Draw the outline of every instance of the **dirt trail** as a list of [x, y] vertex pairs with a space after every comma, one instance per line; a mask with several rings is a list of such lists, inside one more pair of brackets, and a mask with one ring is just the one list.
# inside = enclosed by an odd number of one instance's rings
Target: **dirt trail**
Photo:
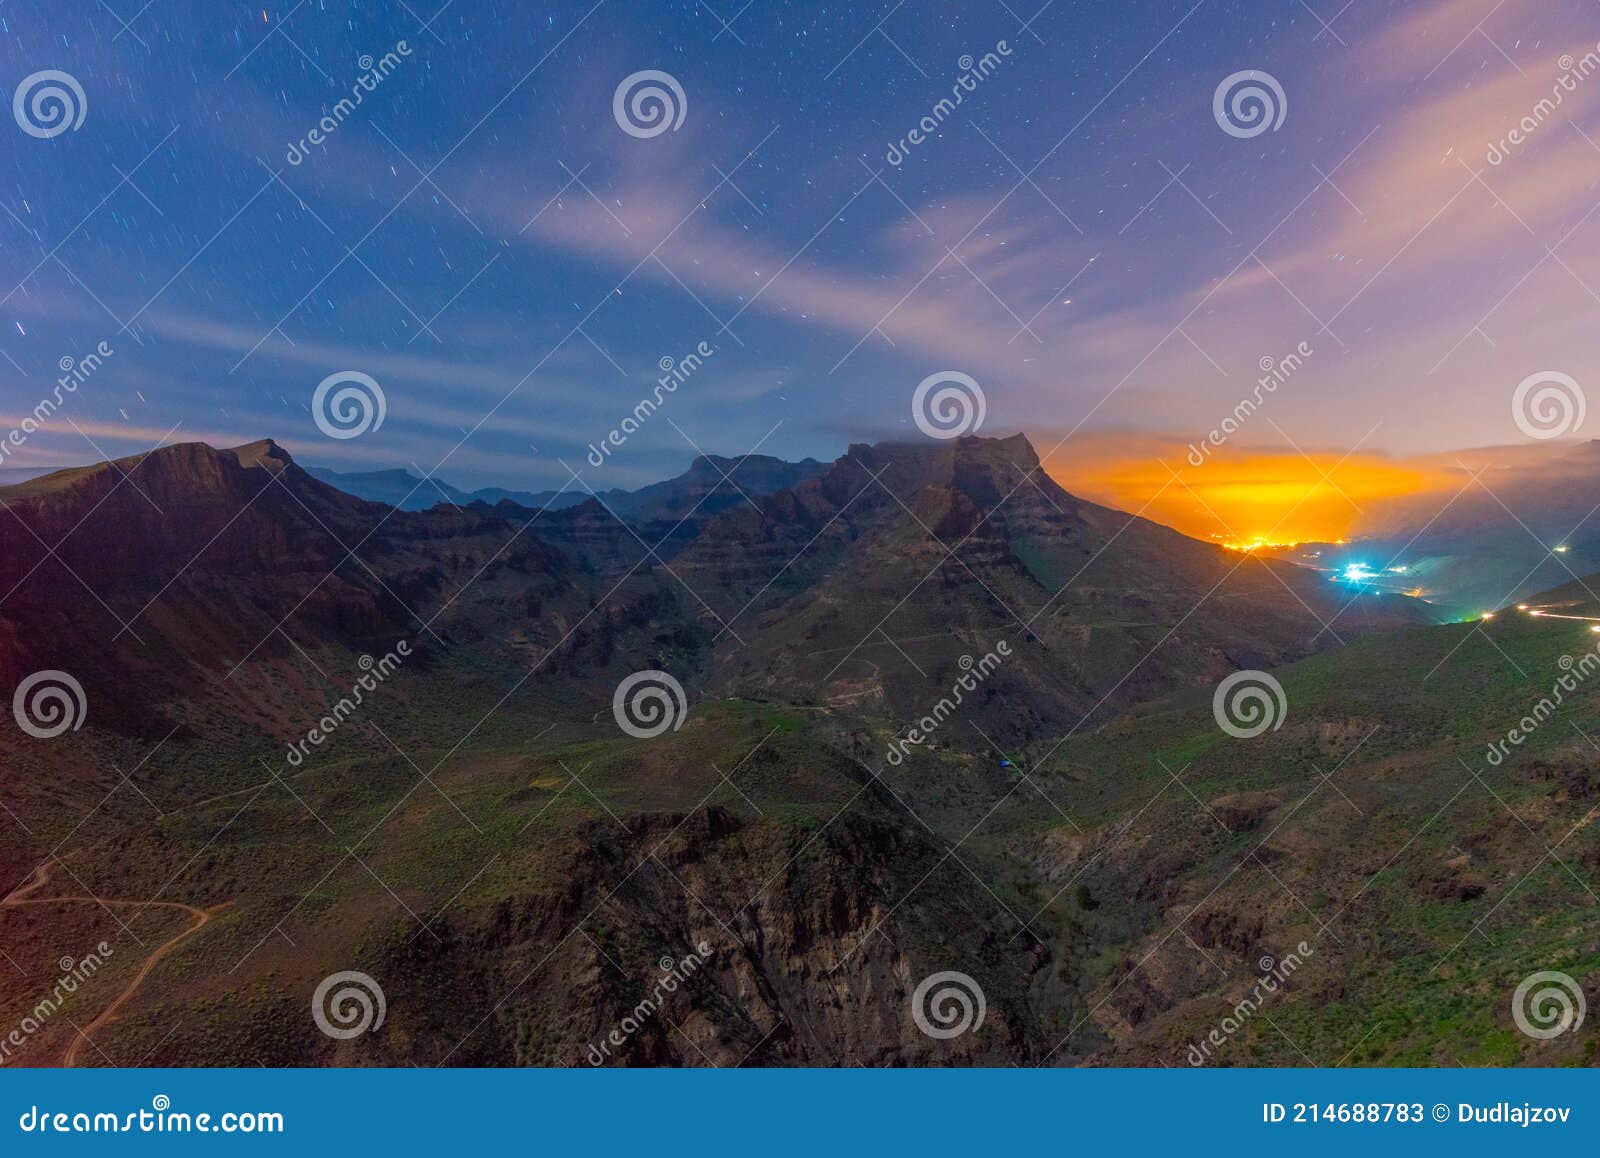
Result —
[[63, 1056], [63, 1067], [74, 1067], [83, 1046], [91, 1037], [94, 1031], [110, 1022], [162, 959], [169, 954], [182, 942], [210, 921], [213, 915], [231, 905], [231, 900], [208, 910], [178, 902], [119, 900], [86, 895], [64, 895], [30, 899], [29, 895], [45, 885], [50, 880], [49, 865], [40, 865], [31, 882], [0, 901], [0, 908], [28, 905], [44, 905], [60, 903], [89, 903], [110, 907], [163, 908], [182, 910], [196, 918], [195, 923], [154, 949], [130, 983], [74, 1038]]
[[42, 864], [27, 878], [31, 882], [20, 886], [0, 901], [0, 907], [5, 907], [19, 903], [30, 894], [36, 891], [50, 880], [48, 864]]

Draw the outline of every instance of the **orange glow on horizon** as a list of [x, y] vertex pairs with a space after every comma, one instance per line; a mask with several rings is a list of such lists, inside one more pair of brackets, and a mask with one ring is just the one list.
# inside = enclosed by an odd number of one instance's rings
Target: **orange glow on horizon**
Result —
[[1388, 504], [1444, 487], [1450, 478], [1432, 466], [1403, 464], [1379, 454], [1293, 453], [1221, 447], [1195, 467], [1187, 446], [1178, 447], [1170, 440], [1124, 438], [1098, 450], [1084, 445], [1064, 447], [1044, 464], [1051, 477], [1073, 494], [1165, 524], [1189, 535], [1237, 550], [1289, 547], [1308, 542], [1336, 542], [1352, 537]]
[[1274, 550], [1292, 548], [1299, 545], [1297, 541], [1278, 541], [1259, 538], [1243, 541], [1236, 541], [1225, 539], [1219, 539], [1219, 545], [1229, 550], [1249, 553], [1261, 550]]

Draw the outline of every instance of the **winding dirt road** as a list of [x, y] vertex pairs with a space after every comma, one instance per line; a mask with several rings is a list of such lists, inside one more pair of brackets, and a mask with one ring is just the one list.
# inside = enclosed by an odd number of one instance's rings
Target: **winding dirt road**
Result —
[[44, 886], [50, 880], [49, 867], [47, 863], [36, 870], [30, 882], [0, 901], [0, 908], [63, 903], [89, 903], [109, 907], [161, 908], [182, 910], [195, 918], [194, 924], [154, 949], [130, 983], [74, 1038], [63, 1056], [63, 1067], [74, 1067], [85, 1043], [90, 1041], [92, 1033], [110, 1022], [162, 959], [173, 951], [181, 943], [210, 921], [211, 917], [231, 905], [231, 900], [208, 910], [177, 902], [121, 900], [102, 898], [89, 895], [68, 895], [33, 898], [29, 896]]

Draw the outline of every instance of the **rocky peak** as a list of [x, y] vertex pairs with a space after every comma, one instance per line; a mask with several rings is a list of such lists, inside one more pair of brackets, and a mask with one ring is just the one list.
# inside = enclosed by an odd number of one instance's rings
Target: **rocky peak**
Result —
[[831, 474], [858, 481], [862, 467], [874, 474], [882, 473], [882, 480], [904, 499], [925, 491], [960, 496], [979, 509], [989, 509], [1015, 488], [1025, 474], [1040, 465], [1038, 455], [1024, 434], [1003, 438], [966, 436], [950, 441], [883, 442], [875, 444], [852, 444], [846, 455], [833, 466]]

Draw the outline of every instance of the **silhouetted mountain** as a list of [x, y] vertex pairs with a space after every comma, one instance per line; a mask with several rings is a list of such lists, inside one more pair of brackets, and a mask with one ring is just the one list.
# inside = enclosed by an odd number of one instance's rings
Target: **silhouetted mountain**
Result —
[[679, 478], [632, 493], [620, 509], [596, 497], [561, 512], [477, 501], [411, 513], [364, 501], [316, 480], [270, 440], [222, 452], [195, 443], [41, 477], [0, 492], [0, 588], [17, 588], [0, 622], [9, 637], [0, 677], [13, 680], [42, 667], [86, 670], [145, 706], [199, 693], [188, 672], [223, 681], [238, 665], [332, 643], [365, 652], [407, 635], [474, 641], [471, 654], [509, 663], [535, 657], [553, 671], [617, 661], [616, 650], [647, 655], [667, 639], [683, 678], [725, 693], [821, 702], [858, 717], [910, 720], [958, 674], [957, 664], [1005, 641], [1016, 657], [996, 675], [972, 717], [998, 740], [1021, 741], [1244, 668], [1287, 662], [1357, 633], [1423, 621], [1429, 609], [1415, 601], [1374, 595], [1352, 601], [1310, 570], [1228, 552], [1068, 494], [1044, 475], [1026, 438], [855, 447], [834, 465], [700, 458]]
[[275, 442], [266, 440], [226, 451], [191, 442], [89, 467], [60, 471], [0, 491], [0, 640], [0, 680], [13, 682], [42, 667], [81, 672], [85, 686], [96, 685], [99, 720], [141, 732], [160, 729], [162, 705], [222, 696], [239, 717], [262, 721], [273, 689], [247, 688], [237, 674], [247, 662], [260, 666], [332, 645], [358, 652], [387, 651], [400, 637], [435, 642], [459, 626], [469, 639], [491, 634], [511, 654], [539, 648], [539, 618], [556, 607], [577, 608], [582, 600], [563, 554], [492, 512], [444, 505], [428, 512], [404, 512], [347, 495], [309, 476]]
[[[615, 488], [596, 493], [597, 500], [619, 514], [649, 522], [682, 517], [698, 507], [702, 515], [713, 514], [740, 500], [740, 494], [764, 495], [799, 483], [822, 472], [826, 467], [810, 458], [794, 464], [769, 456], [752, 455], [737, 459], [704, 454], [695, 458], [685, 474], [632, 491]], [[442, 502], [463, 506], [478, 502], [493, 507], [505, 501], [530, 510], [572, 508], [589, 500], [589, 492], [577, 490], [530, 492], [488, 486], [468, 493], [438, 479], [424, 479], [404, 469], [346, 473], [315, 467], [307, 469], [309, 474], [352, 495], [409, 510], [427, 510]]]
[[618, 513], [646, 522], [686, 518], [692, 511], [704, 518], [754, 497], [767, 495], [801, 484], [824, 473], [829, 467], [810, 458], [793, 463], [769, 456], [751, 455], [736, 459], [712, 455], [697, 456], [684, 474], [663, 482], [643, 487], [614, 502], [609, 496], [602, 496]]
[[1334, 645], [1350, 635], [1432, 621], [1432, 610], [1412, 599], [1375, 595], [1356, 600], [1305, 568], [1226, 551], [1148, 521], [1078, 499], [1045, 476], [1026, 437], [964, 438], [951, 443], [856, 445], [821, 478], [714, 518], [672, 562], [673, 573], [706, 602], [700, 618], [717, 639], [716, 686], [731, 691], [758, 687], [779, 698], [808, 699], [899, 720], [913, 721], [962, 668], [1006, 639], [1016, 655], [985, 688], [974, 718], [997, 739], [1025, 740], [1185, 686], [1212, 683], [1234, 669], [1277, 664]]
[[543, 494], [487, 488], [467, 493], [438, 478], [424, 478], [403, 468], [358, 472], [342, 472], [320, 467], [306, 467], [306, 472], [315, 478], [346, 493], [374, 502], [380, 502], [408, 511], [424, 511], [443, 503], [465, 506], [481, 501], [493, 505], [504, 498], [529, 508], [543, 507], [555, 499], [554, 492]]

